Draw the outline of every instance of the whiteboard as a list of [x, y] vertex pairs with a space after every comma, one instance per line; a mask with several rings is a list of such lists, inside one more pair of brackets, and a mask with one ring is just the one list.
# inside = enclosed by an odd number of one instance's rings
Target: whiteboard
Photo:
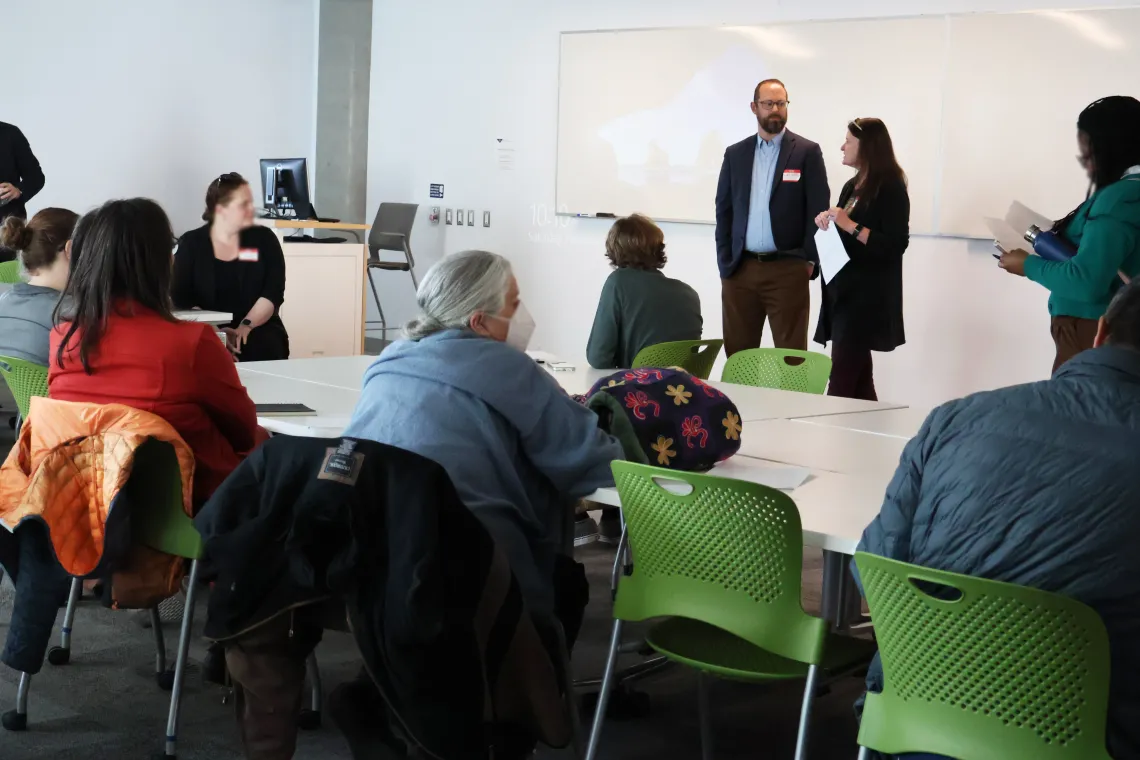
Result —
[[1086, 105], [1106, 95], [1138, 95], [1140, 86], [1140, 11], [1133, 9], [1074, 12], [1055, 11], [951, 18], [951, 41], [945, 103], [944, 157], [941, 186], [941, 229], [943, 233], [987, 237], [982, 215], [1002, 215], [1014, 198], [1050, 218], [1058, 219], [1084, 200], [1089, 183], [1077, 160], [1076, 119]]
[[1088, 183], [1076, 161], [1075, 119], [1084, 105], [1108, 94], [1136, 94], [1140, 87], [1140, 9], [933, 16], [695, 29], [566, 33], [561, 38], [556, 196], [559, 212], [576, 214], [641, 212], [660, 220], [713, 223], [716, 183], [725, 148], [757, 131], [749, 106], [756, 82], [772, 76], [784, 80], [790, 93], [788, 129], [822, 145], [833, 201], [852, 171], [841, 165], [839, 147], [851, 118], [875, 116], [885, 120], [910, 183], [912, 233], [989, 237], [982, 216], [1002, 216], [1014, 198], [1049, 217], [1060, 217], [1083, 199]]
[[933, 232], [940, 108], [946, 29], [944, 16], [873, 21], [844, 21], [771, 26], [563, 34], [562, 38], [558, 146], [557, 201], [562, 212], [626, 214], [639, 211], [659, 219], [713, 223], [716, 185], [725, 148], [755, 133], [758, 126], [749, 106], [756, 83], [775, 76], [787, 84], [790, 102], [787, 128], [822, 145], [833, 200], [853, 172], [840, 163], [847, 122], [857, 117], [878, 116], [891, 128], [899, 159], [911, 175], [912, 229]]

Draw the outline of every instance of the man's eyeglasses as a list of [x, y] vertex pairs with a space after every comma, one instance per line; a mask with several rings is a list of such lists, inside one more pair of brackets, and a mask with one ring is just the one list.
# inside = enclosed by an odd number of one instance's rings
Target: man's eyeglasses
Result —
[[757, 104], [766, 110], [784, 109], [789, 105], [790, 101], [788, 100], [766, 100], [762, 101], [757, 101]]

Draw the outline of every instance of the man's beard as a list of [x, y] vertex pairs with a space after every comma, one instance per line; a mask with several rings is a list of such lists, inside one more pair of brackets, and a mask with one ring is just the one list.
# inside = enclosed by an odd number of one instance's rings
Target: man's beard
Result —
[[782, 131], [785, 125], [786, 121], [782, 116], [773, 115], [761, 120], [760, 124], [762, 128], [766, 133], [775, 135]]

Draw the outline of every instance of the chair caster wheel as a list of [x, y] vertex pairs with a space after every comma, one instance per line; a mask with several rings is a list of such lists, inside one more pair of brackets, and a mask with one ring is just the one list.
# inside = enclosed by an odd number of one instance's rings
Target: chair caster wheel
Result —
[[297, 719], [297, 725], [300, 730], [309, 731], [320, 729], [322, 720], [320, 712], [306, 708], [301, 711]]
[[4, 728], [10, 731], [25, 731], [27, 727], [27, 713], [21, 714], [14, 710], [3, 713], [0, 721]]
[[156, 682], [159, 688], [164, 691], [171, 691], [174, 683], [174, 671], [168, 670], [160, 673], [156, 673]]
[[54, 666], [60, 666], [69, 664], [70, 660], [70, 650], [59, 646], [55, 646], [48, 650], [47, 661]]

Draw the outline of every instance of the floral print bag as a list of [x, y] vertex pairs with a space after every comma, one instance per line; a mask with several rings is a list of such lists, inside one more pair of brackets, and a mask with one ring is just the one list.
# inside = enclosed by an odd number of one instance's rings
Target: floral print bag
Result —
[[599, 414], [602, 426], [621, 441], [629, 460], [686, 471], [706, 471], [718, 462], [726, 460], [739, 450], [742, 426], [738, 408], [723, 392], [679, 368], [621, 370], [597, 382], [587, 395], [576, 397]]

